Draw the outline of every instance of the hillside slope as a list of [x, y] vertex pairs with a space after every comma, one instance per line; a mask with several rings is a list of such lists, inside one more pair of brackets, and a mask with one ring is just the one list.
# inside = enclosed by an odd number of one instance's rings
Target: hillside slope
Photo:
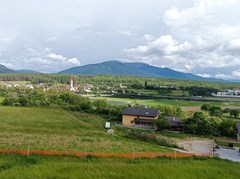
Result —
[[3, 65], [0, 64], [0, 73], [17, 73], [17, 72], [8, 68]]

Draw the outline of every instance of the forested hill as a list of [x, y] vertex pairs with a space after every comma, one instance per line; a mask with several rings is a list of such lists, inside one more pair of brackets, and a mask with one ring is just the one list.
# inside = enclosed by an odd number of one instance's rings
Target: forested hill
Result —
[[6, 67], [0, 64], [0, 73], [17, 73], [17, 72]]
[[194, 80], [211, 81], [224, 81], [219, 79], [205, 78], [193, 74], [180, 72], [167, 68], [161, 68], [153, 66], [143, 63], [124, 63], [117, 61], [108, 61], [106, 62], [105, 62], [76, 67], [72, 68], [59, 72], [61, 74], [65, 74], [86, 75], [123, 75], [132, 76], [153, 77], [161, 77], [165, 78], [184, 79]]

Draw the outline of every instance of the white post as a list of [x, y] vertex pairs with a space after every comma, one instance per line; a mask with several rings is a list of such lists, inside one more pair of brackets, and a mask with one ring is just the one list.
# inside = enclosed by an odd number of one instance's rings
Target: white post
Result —
[[176, 149], [175, 151], [175, 160], [176, 158]]

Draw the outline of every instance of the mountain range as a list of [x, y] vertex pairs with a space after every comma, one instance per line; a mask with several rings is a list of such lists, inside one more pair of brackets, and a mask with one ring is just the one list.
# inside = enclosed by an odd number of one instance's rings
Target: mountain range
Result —
[[212, 78], [206, 78], [196, 75], [189, 73], [185, 73], [176, 71], [169, 68], [162, 68], [153, 66], [143, 63], [125, 63], [118, 61], [107, 61], [101, 63], [93, 64], [82, 66], [80, 66], [72, 68], [59, 72], [60, 74], [64, 74], [85, 75], [123, 75], [132, 76], [153, 77], [161, 77], [165, 78], [184, 79], [192, 80], [211, 81], [224, 81], [224, 80]]
[[[154, 66], [149, 65], [144, 63], [137, 63], [139, 62], [131, 63], [123, 62], [112, 60], [114, 61], [106, 61], [101, 63], [91, 64], [88, 65], [75, 67], [61, 71], [58, 74], [84, 75], [119, 75], [134, 76], [149, 77], [153, 77], [172, 78], [176, 79], [197, 80], [206, 81], [227, 82], [225, 81], [220, 79], [210, 78], [206, 78], [196, 75], [189, 73], [185, 73], [173, 70], [169, 68], [162, 68]], [[0, 65], [0, 73], [40, 73], [32, 70], [21, 70], [15, 71], [8, 68], [2, 65]]]
[[3, 65], [0, 64], [0, 73], [15, 73], [17, 72], [8, 68]]

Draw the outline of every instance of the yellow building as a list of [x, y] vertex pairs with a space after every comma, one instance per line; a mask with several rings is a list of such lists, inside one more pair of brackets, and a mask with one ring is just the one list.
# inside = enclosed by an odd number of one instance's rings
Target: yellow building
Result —
[[154, 126], [153, 124], [155, 119], [157, 119], [159, 114], [159, 110], [158, 109], [146, 108], [139, 108], [127, 107], [129, 108], [124, 108], [122, 112], [122, 125], [127, 126], [139, 127], [148, 128], [153, 128]]

